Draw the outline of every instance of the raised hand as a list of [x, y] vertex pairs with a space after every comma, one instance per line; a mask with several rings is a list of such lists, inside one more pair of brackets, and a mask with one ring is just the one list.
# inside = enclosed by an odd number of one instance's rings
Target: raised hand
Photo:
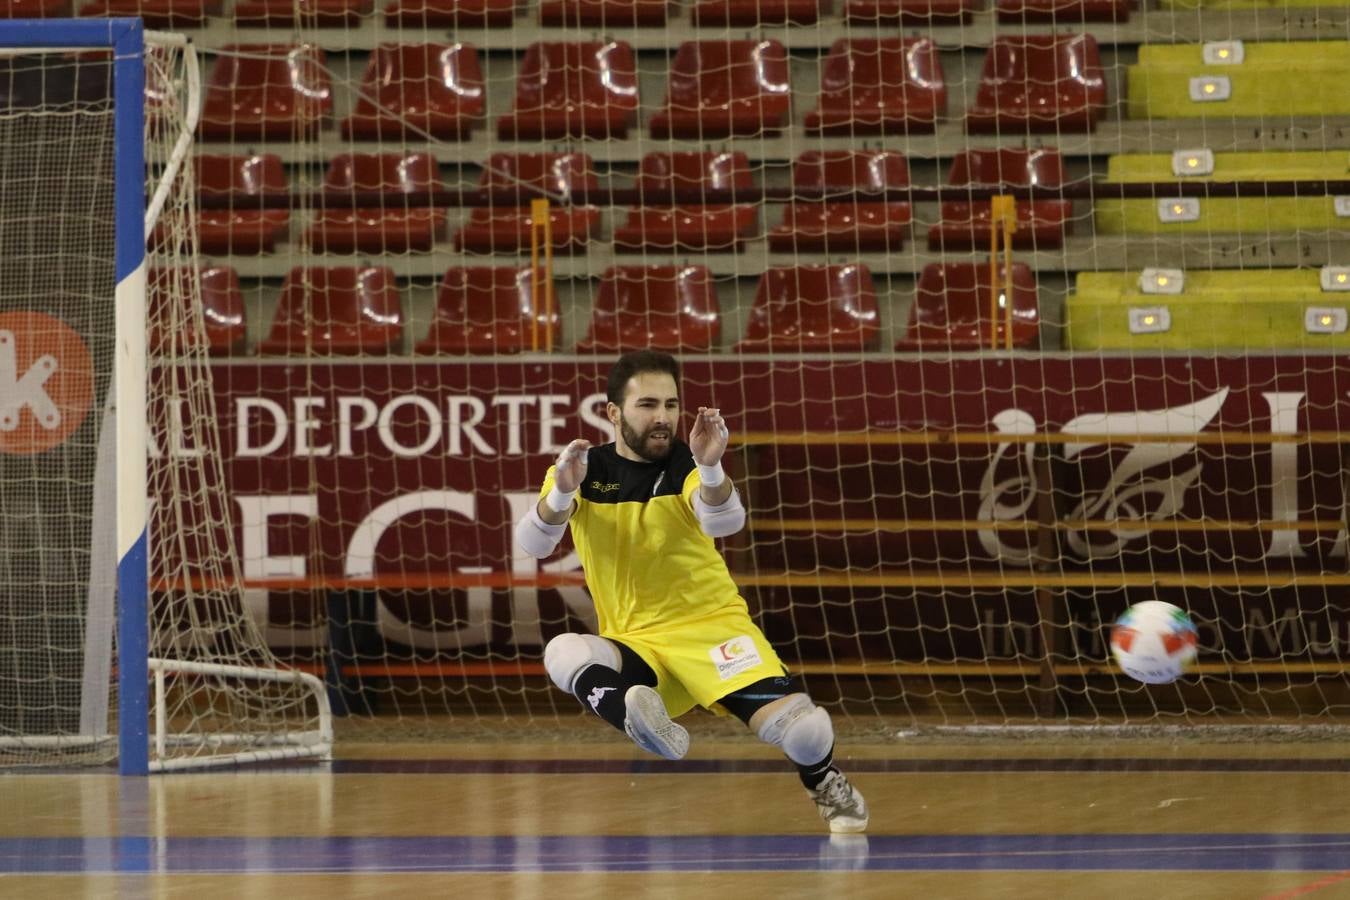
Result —
[[584, 480], [588, 466], [588, 452], [591, 447], [590, 441], [583, 439], [577, 439], [572, 441], [565, 447], [556, 460], [555, 484], [559, 492], [568, 493], [578, 490]]
[[728, 445], [729, 432], [718, 408], [700, 407], [689, 435], [689, 445], [694, 459], [699, 465], [712, 466], [719, 462]]

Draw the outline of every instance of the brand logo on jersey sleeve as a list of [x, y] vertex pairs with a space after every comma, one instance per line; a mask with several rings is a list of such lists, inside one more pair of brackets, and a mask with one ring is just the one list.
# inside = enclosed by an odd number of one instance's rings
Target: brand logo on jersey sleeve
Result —
[[86, 345], [76, 332], [58, 319], [36, 312], [0, 312], [0, 453], [31, 455], [43, 452], [61, 444], [81, 425], [92, 407], [93, 371], [92, 359]]
[[727, 680], [742, 672], [757, 666], [763, 661], [757, 646], [750, 636], [738, 636], [709, 649], [709, 654], [722, 680]]

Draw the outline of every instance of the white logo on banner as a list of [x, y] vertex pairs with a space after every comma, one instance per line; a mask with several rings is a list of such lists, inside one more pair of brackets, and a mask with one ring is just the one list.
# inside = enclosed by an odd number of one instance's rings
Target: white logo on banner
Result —
[[[1114, 468], [1110, 479], [1100, 491], [1086, 495], [1066, 519], [1159, 520], [1175, 516], [1183, 506], [1186, 493], [1198, 480], [1203, 466], [1199, 463], [1175, 475], [1151, 479], [1137, 477], [1146, 471], [1184, 456], [1195, 448], [1195, 441], [1126, 444], [1130, 449]], [[1067, 435], [1197, 434], [1212, 422], [1230, 392], [1226, 387], [1207, 398], [1171, 409], [1085, 414], [1067, 422], [1060, 432]], [[991, 522], [1014, 521], [1024, 519], [1036, 498], [1038, 485], [1033, 464], [1035, 445], [1006, 442], [999, 444], [981, 482], [978, 520]], [[1074, 551], [1089, 557], [1114, 556], [1127, 542], [1147, 535], [1146, 531], [1124, 527], [1110, 530], [1112, 541], [1089, 543], [1084, 533], [1068, 532], [1067, 541]], [[984, 550], [1007, 562], [1030, 563], [1032, 547], [1005, 543], [997, 531], [990, 529], [978, 532]], [[1023, 410], [1011, 409], [996, 414], [992, 422], [998, 433], [1019, 435], [1036, 433], [1036, 420]], [[1064, 444], [1064, 459], [1072, 460], [1097, 443], [1071, 442]], [[996, 481], [1001, 463], [1014, 462], [1016, 470], [1008, 477]]]
[[61, 422], [61, 412], [43, 387], [58, 369], [57, 359], [49, 354], [37, 358], [22, 376], [17, 375], [16, 336], [9, 330], [0, 330], [0, 431], [14, 431], [19, 426], [20, 414], [24, 407], [30, 408], [38, 425], [48, 431], [58, 428]]

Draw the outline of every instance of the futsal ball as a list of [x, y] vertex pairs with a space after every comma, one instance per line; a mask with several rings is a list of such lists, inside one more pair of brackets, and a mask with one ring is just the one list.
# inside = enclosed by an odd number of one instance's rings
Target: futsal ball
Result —
[[1185, 611], [1169, 603], [1154, 600], [1141, 602], [1129, 608], [1116, 622], [1111, 633], [1111, 647], [1114, 658], [1125, 673], [1136, 680], [1149, 684], [1168, 684], [1179, 678], [1196, 658], [1198, 638], [1196, 628]]

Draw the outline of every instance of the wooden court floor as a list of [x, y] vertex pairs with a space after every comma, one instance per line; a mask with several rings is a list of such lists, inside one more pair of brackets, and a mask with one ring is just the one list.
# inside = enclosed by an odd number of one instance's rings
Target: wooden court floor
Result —
[[697, 735], [690, 758], [676, 764], [647, 757], [621, 739], [344, 745], [335, 762], [122, 779], [106, 772], [12, 772], [0, 775], [0, 897], [334, 898], [341, 897], [589, 898], [737, 896], [741, 898], [1039, 897], [1350, 898], [1350, 747], [1342, 743], [881, 742], [840, 744], [839, 757], [872, 806], [868, 835], [829, 837], [788, 766], [767, 747]]

